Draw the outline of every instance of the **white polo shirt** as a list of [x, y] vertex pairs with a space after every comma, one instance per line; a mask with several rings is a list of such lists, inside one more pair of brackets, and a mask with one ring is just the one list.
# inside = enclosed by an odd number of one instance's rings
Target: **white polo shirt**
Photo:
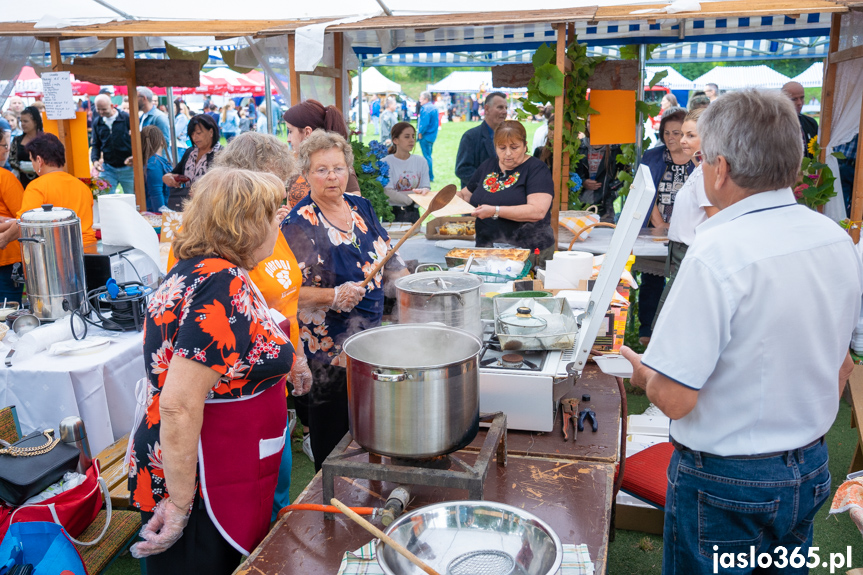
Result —
[[702, 169], [700, 164], [689, 176], [675, 198], [673, 211], [668, 232], [668, 239], [677, 242], [690, 245], [694, 242], [696, 227], [708, 219], [707, 214], [704, 208], [713, 206], [706, 195]]
[[863, 293], [863, 265], [848, 234], [826, 217], [796, 203], [791, 189], [757, 193], [723, 210], [699, 226], [659, 318], [643, 363], [685, 386], [699, 391], [696, 405], [688, 415], [671, 423], [671, 436], [689, 448], [719, 455], [752, 455], [802, 447], [823, 436], [833, 424], [838, 408], [838, 374], [858, 319]]

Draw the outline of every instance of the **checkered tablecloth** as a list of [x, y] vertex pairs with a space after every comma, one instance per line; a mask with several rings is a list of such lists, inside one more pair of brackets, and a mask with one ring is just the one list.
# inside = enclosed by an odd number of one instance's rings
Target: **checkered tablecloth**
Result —
[[[354, 552], [345, 552], [337, 575], [385, 575], [375, 558], [375, 539]], [[558, 575], [594, 575], [594, 567], [589, 555], [588, 549], [586, 544], [575, 545], [571, 544], [563, 544], [564, 557]]]

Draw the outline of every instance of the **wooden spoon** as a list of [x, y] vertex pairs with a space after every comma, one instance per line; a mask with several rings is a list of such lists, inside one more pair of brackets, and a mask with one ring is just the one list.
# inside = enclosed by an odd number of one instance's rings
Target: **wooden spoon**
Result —
[[403, 243], [413, 235], [420, 226], [425, 218], [425, 215], [441, 209], [450, 203], [457, 193], [456, 185], [450, 184], [441, 189], [432, 200], [428, 209], [408, 230], [395, 246], [390, 249], [387, 253], [373, 268], [365, 278], [360, 287], [366, 287]]
[[404, 547], [356, 513], [335, 498], [331, 498], [331, 504], [336, 507], [345, 515], [397, 552], [426, 573], [430, 575], [441, 575], [425, 563]]

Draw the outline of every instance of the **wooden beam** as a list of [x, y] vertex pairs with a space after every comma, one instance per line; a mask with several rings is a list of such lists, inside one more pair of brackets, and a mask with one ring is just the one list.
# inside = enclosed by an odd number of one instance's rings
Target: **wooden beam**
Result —
[[862, 45], [835, 52], [830, 54], [830, 63], [837, 64], [841, 62], [847, 61], [855, 59], [863, 58], [863, 45]]
[[288, 44], [289, 74], [290, 104], [292, 106], [300, 104], [300, 76], [297, 72], [295, 66], [295, 34], [287, 34]]
[[331, 78], [336, 79], [340, 79], [342, 73], [341, 69], [328, 67], [324, 66], [317, 66], [314, 71], [308, 72], [297, 72], [297, 74], [302, 75], [315, 76]]
[[349, 113], [346, 113], [343, 98], [343, 86], [347, 73], [344, 69], [343, 46], [343, 36], [341, 32], [336, 32], [333, 34], [334, 48], [334, 64], [336, 69], [338, 69], [338, 75], [335, 79], [335, 102], [336, 108], [340, 110], [345, 117], [349, 117]]
[[822, 88], [822, 103], [819, 144], [823, 147], [818, 159], [824, 163], [826, 156], [826, 146], [829, 142], [832, 134], [832, 124], [837, 66], [832, 60], [831, 55], [838, 50], [842, 14], [833, 14], [831, 21], [830, 41], [828, 51], [827, 65], [824, 71], [824, 80]]
[[[191, 60], [160, 60], [135, 59], [135, 81], [136, 85], [156, 87], [198, 87], [200, 83], [199, 62]], [[73, 64], [63, 68], [75, 74], [76, 79], [102, 85], [111, 84], [115, 85], [126, 84], [130, 78], [127, 64], [124, 59], [112, 58], [76, 58]]]
[[637, 91], [640, 79], [639, 64], [637, 60], [606, 60], [598, 65], [595, 70], [593, 75], [588, 79], [588, 88], [592, 90], [616, 90]]
[[137, 87], [134, 79], [136, 75], [136, 63], [134, 55], [134, 41], [132, 37], [125, 37], [124, 42], [124, 48], [125, 62], [128, 70], [127, 89], [129, 101], [129, 108], [133, 164], [133, 172], [136, 203], [142, 211], [146, 209], [146, 199], [141, 139], [138, 114]]
[[[73, 174], [74, 159], [74, 155], [71, 137], [71, 128], [69, 120], [58, 120], [58, 136], [65, 149], [66, 171]], [[52, 67], [54, 72], [64, 71], [60, 46], [60, 39], [56, 37], [49, 39], [50, 54]]]
[[[553, 142], [553, 177], [555, 198], [551, 205], [552, 212], [551, 216], [555, 242], [557, 247], [560, 206], [567, 206], [568, 194], [565, 190], [566, 186], [562, 176], [562, 163], [564, 116], [564, 94], [555, 98], [554, 106], [555, 110]], [[565, 71], [566, 51], [566, 23], [558, 23], [557, 28], [556, 65], [561, 72]]]
[[[684, 12], [675, 14], [673, 18], [687, 18], [701, 20], [714, 18], [735, 17], [782, 16], [786, 15], [799, 17], [803, 14], [816, 13], [824, 13], [847, 12], [848, 8], [836, 2], [828, 0], [813, 0], [804, 2], [793, 0], [762, 0], [758, 2], [747, 2], [740, 0], [722, 0], [702, 4], [702, 10], [694, 12]], [[664, 18], [653, 14], [633, 14], [634, 10], [649, 9], [666, 9], [667, 4], [650, 5], [606, 6], [597, 8], [595, 19], [599, 21], [618, 20], [656, 20]]]

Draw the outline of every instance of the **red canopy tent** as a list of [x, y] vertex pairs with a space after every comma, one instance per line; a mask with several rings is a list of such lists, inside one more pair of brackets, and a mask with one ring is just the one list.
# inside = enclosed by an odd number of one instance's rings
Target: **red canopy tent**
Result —
[[77, 81], [73, 80], [71, 83], [74, 96], [93, 96], [98, 95], [101, 89], [99, 85], [84, 81]]

